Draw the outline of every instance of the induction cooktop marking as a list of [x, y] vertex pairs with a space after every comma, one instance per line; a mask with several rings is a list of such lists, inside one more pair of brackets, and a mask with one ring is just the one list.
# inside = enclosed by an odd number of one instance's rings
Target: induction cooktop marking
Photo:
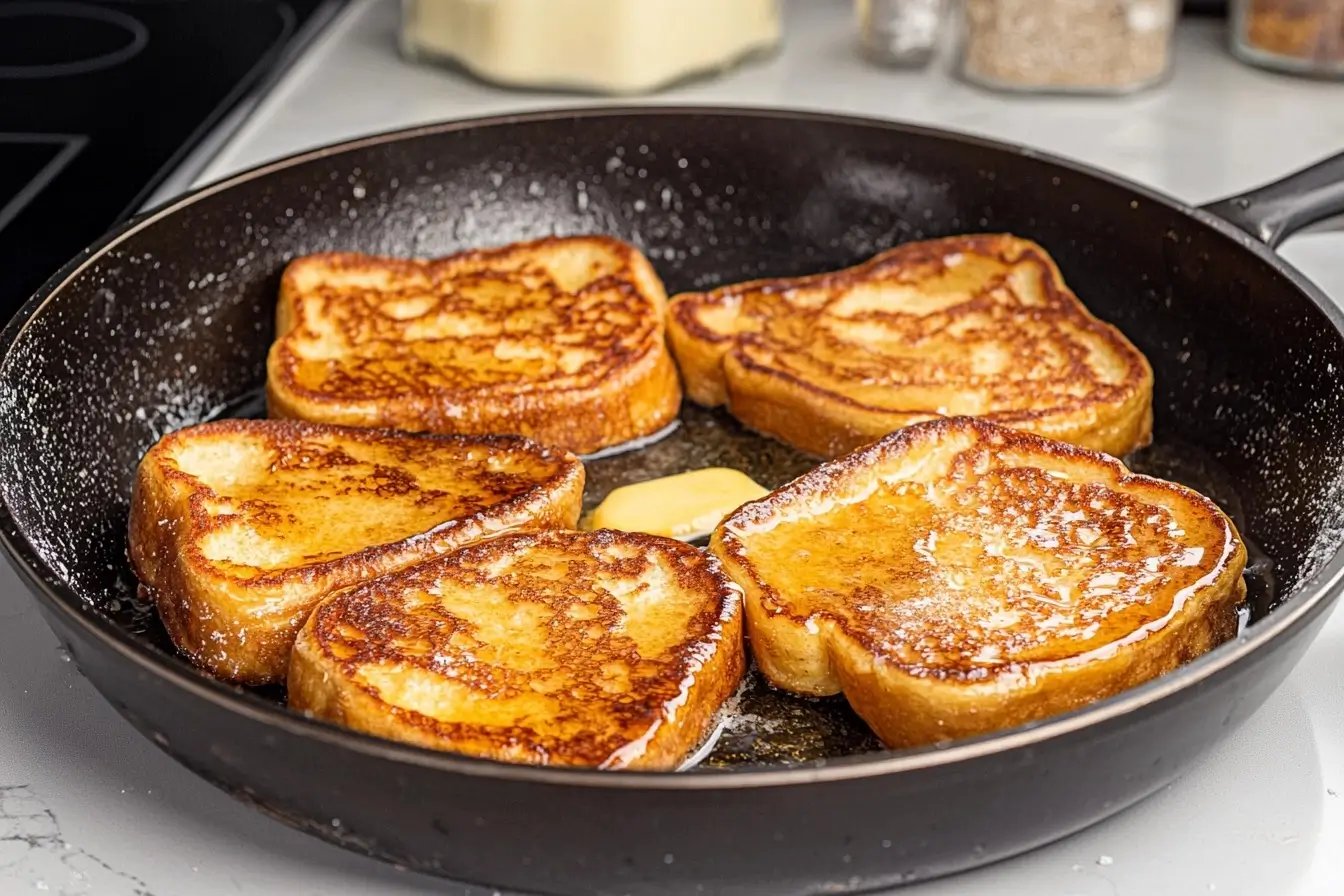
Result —
[[0, 208], [0, 232], [76, 157], [89, 141], [89, 137], [82, 135], [15, 133], [0, 133], [0, 143], [25, 143], [52, 144], [62, 148], [16, 193]]
[[62, 32], [73, 24], [70, 20], [85, 19], [113, 25], [125, 32], [123, 44], [107, 51], [80, 59], [38, 64], [0, 65], [0, 79], [34, 79], [85, 74], [113, 67], [134, 57], [144, 49], [149, 39], [149, 30], [142, 22], [127, 13], [83, 3], [55, 2], [13, 2], [0, 5], [0, 22], [6, 19], [39, 18], [49, 20], [53, 29], [51, 41], [59, 42]]

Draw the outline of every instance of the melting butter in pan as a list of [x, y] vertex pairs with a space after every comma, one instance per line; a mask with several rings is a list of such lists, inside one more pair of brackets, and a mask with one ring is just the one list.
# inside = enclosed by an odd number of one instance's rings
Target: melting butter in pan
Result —
[[650, 480], [618, 488], [612, 491], [580, 525], [587, 530], [605, 528], [667, 536], [689, 541], [706, 536], [730, 513], [743, 504], [765, 496], [769, 492], [739, 471], [726, 468], [712, 467]]

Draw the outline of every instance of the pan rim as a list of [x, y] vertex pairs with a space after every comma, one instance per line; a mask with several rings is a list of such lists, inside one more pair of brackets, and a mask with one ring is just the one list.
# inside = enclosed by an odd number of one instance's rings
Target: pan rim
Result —
[[[519, 765], [417, 747], [358, 733], [305, 717], [206, 676], [181, 659], [143, 643], [90, 608], [45, 562], [15, 520], [6, 490], [0, 489], [0, 544], [30, 591], [51, 611], [160, 680], [219, 707], [297, 736], [382, 759], [452, 773], [529, 783], [638, 790], [730, 790], [843, 781], [910, 772], [1004, 754], [1119, 719], [1204, 682], [1306, 624], [1331, 606], [1344, 580], [1344, 543], [1285, 599], [1282, 606], [1238, 638], [1174, 671], [1117, 695], [1062, 715], [973, 739], [894, 753], [860, 755], [784, 768], [750, 768], [682, 774]], [[466, 118], [396, 129], [320, 146], [265, 162], [187, 192], [124, 222], [77, 255], [49, 278], [0, 331], [0, 380], [15, 346], [45, 305], [92, 263], [141, 230], [208, 197], [284, 169], [368, 147], [452, 132], [581, 118], [694, 117], [759, 118], [879, 129], [942, 140], [1035, 159], [1072, 173], [1111, 184], [1191, 218], [1229, 238], [1277, 270], [1321, 311], [1344, 340], [1344, 313], [1321, 290], [1272, 249], [1217, 216], [1128, 179], [1058, 155], [976, 135], [882, 118], [764, 106], [707, 106], [657, 104], [558, 108]]]

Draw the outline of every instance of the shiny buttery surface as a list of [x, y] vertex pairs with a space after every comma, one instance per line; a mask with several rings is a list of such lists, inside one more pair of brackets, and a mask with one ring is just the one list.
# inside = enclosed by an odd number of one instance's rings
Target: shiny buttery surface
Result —
[[642, 349], [659, 331], [660, 302], [625, 255], [627, 248], [608, 240], [567, 240], [497, 252], [482, 252], [426, 263], [336, 255], [315, 256], [292, 265], [288, 273], [289, 310], [283, 312], [292, 328], [280, 338], [275, 362], [295, 389], [341, 401], [387, 399], [425, 391], [460, 393], [459, 402], [470, 402], [475, 390], [543, 391], [567, 389], [613, 374], [626, 351]]
[[600, 234], [573, 238], [542, 238], [499, 248], [472, 247], [448, 257], [425, 261], [345, 252], [306, 253], [286, 266], [275, 316], [277, 336], [266, 361], [269, 415], [325, 422], [444, 433], [519, 434], [578, 452], [590, 452], [656, 433], [675, 417], [682, 392], [663, 338], [664, 288], [647, 259], [631, 244]]
[[[783, 380], [799, 390], [799, 400], [834, 404], [833, 416], [843, 421], [851, 413], [874, 413], [849, 424], [856, 432], [835, 438], [851, 448], [906, 424], [935, 416], [974, 415], [1072, 441], [1125, 454], [1147, 438], [1147, 427], [1130, 419], [1145, 414], [1152, 375], [1141, 355], [1117, 330], [1095, 319], [1064, 284], [1054, 264], [1042, 248], [1009, 236], [985, 235], [907, 243], [849, 270], [794, 279], [768, 280], [673, 297], [671, 316], [690, 342], [720, 359], [721, 370], [687, 371], [688, 391], [699, 400], [724, 394], [747, 422], [763, 426], [749, 415], [749, 373]], [[1128, 438], [1113, 446], [1114, 436], [1097, 432], [1120, 427]], [[688, 352], [673, 344], [684, 369]], [[711, 380], [697, 391], [697, 378]]]
[[[683, 750], [699, 744], [720, 700], [736, 687], [742, 664], [740, 593], [719, 572], [717, 563], [692, 547], [670, 539], [601, 531], [506, 536], [392, 577], [354, 588], [319, 605], [299, 641], [295, 666], [322, 683], [307, 686], [291, 672], [290, 704], [359, 729], [443, 749], [536, 764], [677, 767]], [[690, 727], [679, 746], [663, 747], [675, 729]], [[333, 681], [342, 695], [334, 699], [313, 698]], [[356, 708], [367, 693], [378, 706], [367, 711]], [[384, 705], [399, 711], [389, 723]]]
[[767, 500], [744, 507], [725, 523], [725, 550], [747, 558], [769, 586], [770, 610], [806, 622], [832, 621], [870, 652], [913, 675], [979, 681], [1023, 670], [1027, 665], [1086, 660], [1148, 636], [1174, 618], [1199, 588], [1209, 588], [1234, 559], [1237, 543], [1231, 525], [1210, 501], [1186, 489], [1127, 473], [1094, 457], [1046, 454], [1039, 446], [1017, 445], [1005, 449], [950, 420], [943, 437], [921, 434], [866, 468], [853, 456], [832, 463], [829, 477], [808, 477]]
[[287, 440], [252, 429], [207, 438], [174, 437], [161, 463], [187, 477], [187, 487], [197, 489], [201, 552], [224, 574], [244, 578], [324, 562], [424, 532], [448, 520], [471, 515], [504, 501], [521, 496], [567, 469], [564, 454], [509, 450], [503, 445], [443, 439], [353, 439], [349, 433], [297, 433]]

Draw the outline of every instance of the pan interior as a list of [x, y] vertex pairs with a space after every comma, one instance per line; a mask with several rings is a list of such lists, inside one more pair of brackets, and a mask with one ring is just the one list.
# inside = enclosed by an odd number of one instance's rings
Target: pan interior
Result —
[[[1251, 544], [1251, 630], [1335, 554], [1344, 522], [1344, 392], [1335, 388], [1344, 342], [1330, 321], [1277, 267], [1179, 210], [1147, 195], [1028, 155], [900, 127], [774, 115], [650, 112], [566, 117], [425, 132], [394, 141], [377, 141], [287, 166], [196, 198], [174, 213], [154, 217], [94, 256], [41, 304], [26, 325], [11, 324], [12, 343], [0, 369], [0, 493], [23, 548], [83, 610], [109, 618], [162, 662], [177, 663], [153, 612], [138, 599], [124, 552], [127, 500], [134, 466], [161, 434], [206, 418], [256, 413], [280, 270], [294, 255], [331, 249], [426, 256], [552, 234], [611, 233], [641, 246], [673, 292], [759, 276], [789, 276], [846, 266], [901, 241], [975, 231], [1007, 231], [1038, 240], [1055, 256], [1070, 284], [1095, 313], [1119, 326], [1149, 357], [1157, 376], [1155, 445], [1128, 459], [1135, 469], [1186, 483], [1219, 501]], [[774, 764], [876, 751], [879, 745], [841, 700], [806, 701], [774, 693], [752, 674], [733, 703], [736, 712], [706, 765]], [[773, 488], [816, 463], [777, 443], [748, 434], [724, 414], [686, 406], [677, 431], [649, 448], [589, 462], [588, 506], [619, 484], [713, 464], [734, 467]]]

